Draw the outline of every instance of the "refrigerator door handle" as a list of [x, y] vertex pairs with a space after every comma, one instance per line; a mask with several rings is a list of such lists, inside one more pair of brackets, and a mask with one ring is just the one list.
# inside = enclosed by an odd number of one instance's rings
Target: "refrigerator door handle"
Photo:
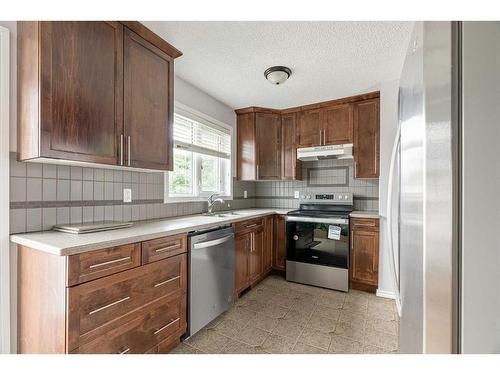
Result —
[[396, 304], [399, 316], [401, 316], [401, 300], [398, 276], [396, 266], [396, 257], [394, 247], [394, 242], [392, 226], [393, 219], [392, 214], [393, 183], [395, 164], [398, 153], [398, 149], [400, 145], [401, 124], [399, 122], [396, 133], [391, 156], [391, 160], [388, 179], [387, 202], [387, 222], [386, 229], [389, 247], [389, 259], [392, 272], [396, 300]]

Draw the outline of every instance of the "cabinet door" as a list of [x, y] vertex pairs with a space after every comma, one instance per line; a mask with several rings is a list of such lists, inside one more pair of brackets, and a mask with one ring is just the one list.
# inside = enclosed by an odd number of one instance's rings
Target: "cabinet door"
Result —
[[274, 235], [273, 237], [274, 227], [274, 221], [273, 216], [269, 216], [264, 219], [265, 242], [262, 259], [263, 267], [263, 272], [266, 273], [270, 271], [272, 267], [272, 257], [273, 243]]
[[99, 22], [41, 22], [40, 31], [40, 111], [41, 121], [40, 156], [45, 157], [115, 165], [119, 163], [120, 141], [122, 130], [123, 93], [122, 89], [123, 71], [123, 27], [117, 22]]
[[353, 141], [353, 111], [352, 104], [345, 104], [341, 105], [325, 108], [323, 111], [323, 145], [329, 145], [352, 143]]
[[351, 274], [351, 281], [359, 283], [377, 286], [378, 282], [378, 261], [379, 235], [378, 231], [356, 230], [352, 230], [350, 266]]
[[249, 266], [248, 261], [250, 249], [250, 232], [245, 234], [239, 234], [235, 236], [235, 292], [236, 294], [247, 288], [249, 285]]
[[297, 119], [297, 113], [291, 113], [289, 114], [282, 114], [281, 119], [282, 167], [282, 179], [287, 180], [300, 180], [302, 177], [302, 168], [301, 161], [298, 161], [296, 157], [297, 142], [296, 137], [297, 125], [296, 127]]
[[262, 274], [263, 268], [263, 253], [265, 245], [264, 236], [264, 228], [260, 227], [251, 233], [251, 244], [250, 251], [249, 264], [250, 282], [252, 283], [259, 279]]
[[280, 143], [281, 133], [281, 122], [279, 114], [269, 113], [256, 113], [255, 117], [256, 139], [257, 151], [258, 149], [257, 179], [262, 180], [269, 180], [274, 179], [279, 180], [281, 176], [281, 147]]
[[256, 170], [257, 164], [256, 144], [255, 127], [255, 113], [248, 113], [244, 114], [237, 115], [237, 180], [256, 180], [257, 178]]
[[321, 121], [321, 109], [315, 109], [311, 110], [304, 111], [299, 114], [298, 139], [298, 147], [310, 147], [317, 146], [321, 145], [320, 127]]
[[284, 215], [279, 215], [275, 217], [274, 224], [274, 235], [275, 243], [274, 247], [273, 266], [276, 269], [281, 270], [285, 270], [286, 262], [286, 224]]
[[377, 98], [356, 103], [354, 106], [354, 148], [355, 178], [379, 178], [379, 160], [380, 156], [379, 145], [379, 134], [380, 130], [379, 119], [379, 99]]
[[172, 154], [173, 132], [173, 59], [165, 53], [130, 30], [125, 28], [124, 35], [124, 130], [127, 153], [125, 164], [135, 167], [163, 170], [172, 170], [173, 166]]

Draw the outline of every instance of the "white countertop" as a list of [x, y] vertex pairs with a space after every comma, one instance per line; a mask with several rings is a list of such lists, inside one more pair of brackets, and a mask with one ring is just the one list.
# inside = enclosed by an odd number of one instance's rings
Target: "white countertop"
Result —
[[232, 217], [220, 217], [200, 215], [194, 215], [156, 220], [136, 222], [132, 227], [121, 229], [85, 234], [71, 234], [54, 231], [49, 231], [10, 235], [10, 240], [14, 243], [56, 255], [66, 256], [99, 249], [148, 240], [170, 235], [208, 228], [272, 214], [285, 214], [291, 210], [271, 208], [267, 209], [247, 209], [231, 211], [239, 214]]
[[371, 210], [368, 210], [364, 211], [353, 211], [350, 213], [350, 217], [357, 218], [371, 218], [378, 219], [380, 216], [378, 211]]

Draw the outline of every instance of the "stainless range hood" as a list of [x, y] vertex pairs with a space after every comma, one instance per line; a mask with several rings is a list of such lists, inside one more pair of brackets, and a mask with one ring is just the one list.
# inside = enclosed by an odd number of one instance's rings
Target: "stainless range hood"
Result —
[[342, 145], [320, 146], [316, 147], [300, 148], [297, 149], [297, 159], [304, 161], [312, 161], [324, 159], [353, 159], [353, 144], [340, 144]]

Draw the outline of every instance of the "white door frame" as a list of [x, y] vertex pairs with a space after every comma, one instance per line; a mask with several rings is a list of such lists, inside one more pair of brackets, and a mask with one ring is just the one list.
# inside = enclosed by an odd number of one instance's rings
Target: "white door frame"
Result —
[[9, 90], [10, 76], [10, 33], [7, 28], [0, 26], [0, 223], [0, 329], [0, 353], [11, 353], [10, 306], [10, 250], [9, 231], [10, 227], [9, 220], [10, 215], [9, 211], [10, 207], [9, 200], [9, 99], [10, 92]]

